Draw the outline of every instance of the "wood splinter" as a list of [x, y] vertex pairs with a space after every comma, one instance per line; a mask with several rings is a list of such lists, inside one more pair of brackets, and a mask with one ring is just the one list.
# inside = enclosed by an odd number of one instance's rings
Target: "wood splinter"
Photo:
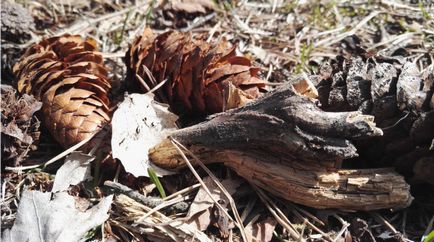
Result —
[[360, 169], [350, 170], [340, 169], [343, 160], [357, 156], [357, 151], [351, 141], [353, 140], [382, 135], [382, 130], [376, 127], [372, 116], [363, 115], [359, 112], [325, 112], [320, 109], [308, 98], [298, 94], [289, 83], [243, 107], [214, 115], [209, 120], [190, 127], [178, 130], [149, 151], [150, 158], [156, 165], [168, 169], [179, 169], [186, 166], [183, 159], [169, 139], [175, 139], [187, 147], [195, 155], [205, 163], [220, 162], [231, 168], [245, 179], [279, 197], [293, 202], [320, 209], [331, 208], [353, 211], [358, 210], [397, 209], [409, 206], [413, 198], [410, 194], [410, 188], [402, 176], [390, 169]]

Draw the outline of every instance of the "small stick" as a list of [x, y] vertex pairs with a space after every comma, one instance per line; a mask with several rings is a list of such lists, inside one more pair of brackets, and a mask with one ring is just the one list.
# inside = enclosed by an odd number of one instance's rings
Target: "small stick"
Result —
[[[163, 203], [163, 199], [156, 197], [147, 197], [132, 189], [126, 186], [119, 183], [110, 181], [109, 180], [104, 182], [104, 186], [106, 186], [112, 188], [116, 191], [125, 195], [140, 203], [144, 204], [144, 205], [149, 207], [154, 208]], [[171, 209], [179, 211], [184, 211], [188, 208], [188, 204], [185, 202], [177, 202], [170, 206]]]
[[180, 202], [185, 198], [182, 197], [178, 197], [168, 201], [164, 201], [158, 205], [154, 207], [149, 211], [137, 220], [136, 223], [140, 223], [144, 221], [144, 220], [155, 212], [163, 209], [163, 208], [171, 206]]
[[122, 184], [115, 182], [113, 182], [108, 180], [104, 182], [104, 186], [106, 186], [112, 188], [117, 192], [124, 194], [138, 202], [142, 203], [146, 206], [153, 208], [162, 203], [164, 201], [160, 198], [154, 197], [147, 197], [132, 189]]

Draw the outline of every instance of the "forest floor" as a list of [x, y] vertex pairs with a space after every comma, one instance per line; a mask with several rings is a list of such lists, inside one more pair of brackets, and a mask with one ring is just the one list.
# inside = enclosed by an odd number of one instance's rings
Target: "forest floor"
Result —
[[[25, 48], [45, 37], [66, 34], [78, 34], [95, 39], [108, 67], [112, 84], [111, 94], [114, 100], [121, 99], [124, 94], [126, 70], [123, 59], [129, 46], [145, 27], [149, 27], [157, 34], [172, 29], [206, 36], [208, 40], [224, 38], [237, 47], [238, 52], [250, 58], [261, 70], [261, 78], [277, 86], [296, 75], [309, 76], [322, 74], [321, 68], [332, 61], [363, 49], [368, 55], [401, 56], [414, 64], [421, 75], [434, 72], [434, 3], [427, 1], [396, 1], [392, 0], [370, 1], [214, 1], [208, 0], [178, 2], [172, 1], [77, 0], [73, 1], [49, 0], [17, 1], [34, 21], [28, 38], [18, 41], [7, 39], [2, 25], [2, 84], [15, 85], [11, 68]], [[210, 165], [211, 169], [231, 193], [235, 208], [241, 216], [245, 229], [242, 234], [238, 228], [224, 219], [225, 215], [211, 205], [198, 208], [195, 212], [187, 211], [198, 193], [205, 193], [192, 173], [186, 172], [158, 179], [162, 185], [152, 179], [134, 177], [125, 173], [119, 165], [114, 175], [103, 172], [95, 165], [92, 170], [93, 182], [82, 183], [69, 189], [69, 194], [85, 198], [93, 204], [103, 199], [108, 188], [97, 181], [112, 180], [125, 185], [141, 194], [121, 196], [114, 200], [107, 219], [103, 225], [89, 231], [81, 241], [161, 241], [190, 239], [204, 241], [202, 234], [216, 241], [241, 241], [244, 234], [248, 237], [260, 236], [259, 241], [407, 241], [434, 241], [434, 233], [428, 236], [434, 228], [434, 182], [410, 182], [412, 194], [415, 198], [411, 206], [397, 211], [385, 210], [370, 212], [358, 212], [316, 209], [292, 203], [257, 191], [232, 171], [222, 165]], [[19, 159], [6, 160], [4, 153], [4, 135], [2, 131], [2, 172], [1, 225], [2, 232], [13, 226], [21, 196], [23, 190], [51, 191], [55, 175], [63, 158], [72, 151], [61, 148], [42, 127], [41, 137], [36, 150]], [[144, 195], [155, 197], [160, 203], [154, 208], [159, 212], [151, 212], [150, 208], [132, 199], [143, 199]], [[186, 228], [168, 226], [173, 221], [192, 224], [194, 229], [204, 231], [197, 234]], [[193, 222], [185, 219], [190, 213], [207, 214], [210, 219], [198, 218]], [[362, 164], [368, 168], [395, 166], [394, 162], [389, 162], [383, 164], [373, 163]], [[159, 186], [163, 186], [168, 196], [161, 201]], [[170, 207], [181, 200], [187, 207], [178, 209]], [[32, 167], [32, 169], [6, 169], [15, 165]], [[4, 114], [5, 95], [2, 87], [2, 121]], [[96, 152], [99, 163], [107, 154]], [[200, 168], [196, 171], [204, 178], [208, 174]], [[36, 168], [31, 166], [47, 163], [50, 159], [50, 165]], [[411, 176], [404, 171], [403, 173], [409, 181]], [[60, 154], [59, 161], [51, 160]], [[222, 199], [223, 194], [217, 193], [217, 198]], [[428, 157], [434, 156], [430, 148]], [[2, 0], [2, 17], [5, 4]], [[125, 193], [125, 187], [117, 190]], [[204, 182], [210, 184], [209, 177]]]

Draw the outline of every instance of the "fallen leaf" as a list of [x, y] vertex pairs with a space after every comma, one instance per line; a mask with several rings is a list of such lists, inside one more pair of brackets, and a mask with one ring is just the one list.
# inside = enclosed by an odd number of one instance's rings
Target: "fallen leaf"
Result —
[[[214, 206], [214, 201], [208, 194], [202, 186], [198, 192], [192, 204], [191, 205], [186, 217], [189, 218], [188, 223], [196, 226], [197, 230], [203, 231], [209, 226], [212, 220], [212, 209]], [[229, 202], [225, 195], [221, 191], [210, 177], [203, 178], [205, 184], [209, 190], [214, 200], [218, 201], [222, 201], [222, 204], [226, 205], [230, 203]], [[227, 179], [221, 182], [228, 192], [231, 195], [235, 193], [237, 188], [241, 183], [241, 180]]]
[[162, 104], [154, 100], [154, 95], [150, 93], [148, 94], [131, 94], [126, 96], [124, 101], [119, 106], [115, 112], [112, 119], [112, 138], [111, 143], [112, 145], [113, 157], [120, 160], [126, 171], [137, 177], [142, 176], [148, 176], [147, 168], [151, 165], [158, 175], [172, 174], [172, 172], [167, 171], [153, 165], [149, 162], [148, 150], [159, 143], [177, 128], [176, 125], [177, 116], [168, 110], [168, 105]]
[[211, 209], [212, 207], [205, 209], [202, 211], [197, 212], [197, 213], [190, 217], [187, 223], [190, 225], [191, 225], [198, 229], [197, 230], [201, 231], [205, 231], [211, 223], [212, 218]]
[[261, 221], [253, 223], [249, 223], [245, 228], [246, 235], [249, 242], [266, 242], [271, 241], [275, 227], [278, 223], [272, 218], [269, 217]]
[[64, 191], [71, 185], [76, 185], [81, 182], [87, 180], [92, 177], [90, 176], [91, 169], [91, 161], [93, 161], [95, 157], [79, 152], [74, 152], [65, 158], [65, 163], [57, 170], [52, 190], [52, 192]]
[[[76, 208], [77, 204], [76, 199], [65, 192], [55, 194], [36, 191], [23, 191], [20, 201], [15, 222], [12, 228], [4, 231], [2, 235], [2, 241], [6, 242], [21, 241], [43, 242], [48, 241], [53, 241], [74, 242], [78, 241], [84, 236], [86, 232], [97, 226], [101, 225], [109, 217], [108, 213], [113, 199], [112, 195], [104, 198], [96, 205], [89, 209], [82, 211]], [[50, 199], [53, 194], [53, 200]]]

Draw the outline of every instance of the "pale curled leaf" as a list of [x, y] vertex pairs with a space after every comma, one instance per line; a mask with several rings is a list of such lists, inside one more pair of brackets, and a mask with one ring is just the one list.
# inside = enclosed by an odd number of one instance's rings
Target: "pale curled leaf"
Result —
[[[173, 131], [176, 130], [176, 121], [178, 117], [169, 111], [167, 105], [161, 104], [155, 101], [153, 94], [131, 94], [126, 96], [124, 101], [120, 104], [118, 108], [115, 112], [112, 119], [112, 145], [113, 157], [120, 160], [126, 171], [136, 176], [148, 176], [147, 168], [151, 166], [148, 155], [148, 150], [159, 143]], [[160, 175], [170, 174], [170, 172], [154, 166], [153, 169]]]
[[57, 170], [52, 190], [52, 192], [64, 191], [71, 185], [76, 185], [81, 182], [87, 180], [91, 177], [90, 173], [91, 169], [90, 163], [96, 157], [78, 152], [74, 152], [65, 158], [65, 163]]
[[[65, 192], [55, 194], [36, 191], [24, 191], [18, 208], [17, 215], [14, 225], [10, 230], [5, 230], [2, 235], [2, 241], [6, 242], [21, 241], [43, 242], [48, 241], [76, 242], [82, 238], [86, 232], [97, 226], [101, 225], [109, 217], [108, 213], [113, 199], [112, 195], [104, 198], [96, 205], [91, 208], [84, 211], [77, 210], [77, 203], [76, 199]], [[53, 199], [50, 198], [53, 194]]]

